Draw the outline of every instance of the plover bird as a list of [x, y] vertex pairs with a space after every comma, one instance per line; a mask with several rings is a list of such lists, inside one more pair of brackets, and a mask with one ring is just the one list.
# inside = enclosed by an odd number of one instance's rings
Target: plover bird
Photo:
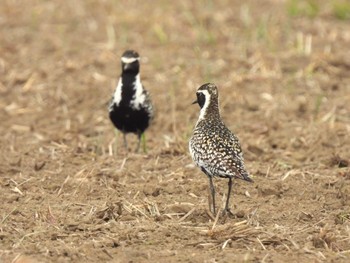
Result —
[[144, 88], [141, 82], [139, 73], [140, 65], [139, 61], [140, 57], [136, 51], [128, 50], [122, 54], [121, 60], [122, 72], [111, 102], [109, 106], [109, 116], [115, 127], [123, 133], [124, 145], [127, 149], [126, 133], [135, 133], [138, 137], [138, 142], [136, 150], [137, 152], [140, 147], [141, 138], [144, 132], [148, 127], [153, 116], [153, 108], [149, 94]]
[[196, 165], [208, 176], [211, 194], [212, 210], [209, 203], [209, 209], [216, 215], [215, 198], [215, 190], [212, 177], [216, 176], [224, 178], [228, 178], [228, 192], [225, 207], [225, 211], [231, 213], [229, 207], [229, 202], [232, 186], [232, 179], [237, 178], [253, 182], [245, 168], [243, 156], [240, 144], [238, 139], [225, 125], [222, 121], [220, 116], [218, 102], [218, 91], [216, 85], [208, 83], [198, 88], [196, 93], [197, 99], [193, 104], [199, 103], [200, 109], [199, 118], [194, 129], [193, 134], [189, 142], [189, 151]]

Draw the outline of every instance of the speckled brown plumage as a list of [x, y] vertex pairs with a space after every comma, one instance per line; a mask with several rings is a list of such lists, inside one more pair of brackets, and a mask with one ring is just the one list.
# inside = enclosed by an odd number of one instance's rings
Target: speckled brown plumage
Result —
[[200, 115], [189, 143], [189, 149], [192, 157], [197, 166], [208, 176], [209, 180], [212, 197], [213, 211], [215, 215], [215, 189], [212, 181], [212, 177], [216, 176], [229, 179], [228, 186], [228, 194], [226, 202], [225, 210], [229, 211], [228, 207], [232, 183], [232, 178], [238, 178], [248, 181], [252, 181], [248, 173], [245, 168], [243, 156], [240, 144], [238, 139], [225, 125], [222, 121], [220, 116], [218, 102], [218, 92], [217, 88], [214, 84], [208, 83], [201, 86], [197, 91], [197, 100], [193, 103], [198, 103], [201, 108]]

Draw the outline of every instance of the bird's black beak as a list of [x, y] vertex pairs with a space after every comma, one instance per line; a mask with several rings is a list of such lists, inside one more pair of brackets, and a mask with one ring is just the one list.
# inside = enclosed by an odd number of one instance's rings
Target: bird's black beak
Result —
[[192, 105], [198, 103], [198, 100], [196, 100], [191, 103]]
[[130, 68], [131, 67], [131, 63], [126, 63], [124, 64], [123, 65], [123, 69], [126, 70]]

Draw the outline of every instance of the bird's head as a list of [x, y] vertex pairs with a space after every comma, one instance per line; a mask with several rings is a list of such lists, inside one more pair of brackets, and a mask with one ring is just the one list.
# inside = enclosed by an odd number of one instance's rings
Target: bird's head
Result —
[[206, 83], [198, 88], [197, 93], [196, 91], [197, 100], [196, 100], [191, 104], [195, 104], [198, 103], [200, 107], [201, 108], [202, 108], [206, 105], [210, 105], [209, 104], [212, 100], [217, 101], [218, 99], [218, 93], [217, 86], [214, 84], [210, 83]]
[[140, 57], [138, 53], [136, 51], [132, 50], [128, 50], [124, 52], [121, 58], [122, 70], [124, 72], [133, 72], [138, 73], [139, 71], [140, 64], [139, 63]]
[[200, 111], [199, 120], [201, 120], [209, 116], [211, 116], [215, 118], [220, 118], [219, 110], [218, 105], [218, 90], [216, 85], [211, 83], [206, 83], [198, 88], [197, 93], [196, 91], [197, 100], [196, 100], [191, 104], [195, 104], [198, 103], [201, 109]]

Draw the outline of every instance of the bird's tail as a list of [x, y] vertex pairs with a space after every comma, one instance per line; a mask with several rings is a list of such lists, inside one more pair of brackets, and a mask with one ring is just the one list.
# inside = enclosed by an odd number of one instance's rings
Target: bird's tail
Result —
[[240, 179], [250, 182], [254, 182], [249, 175], [248, 172], [244, 171], [243, 170], [240, 174], [239, 179]]

